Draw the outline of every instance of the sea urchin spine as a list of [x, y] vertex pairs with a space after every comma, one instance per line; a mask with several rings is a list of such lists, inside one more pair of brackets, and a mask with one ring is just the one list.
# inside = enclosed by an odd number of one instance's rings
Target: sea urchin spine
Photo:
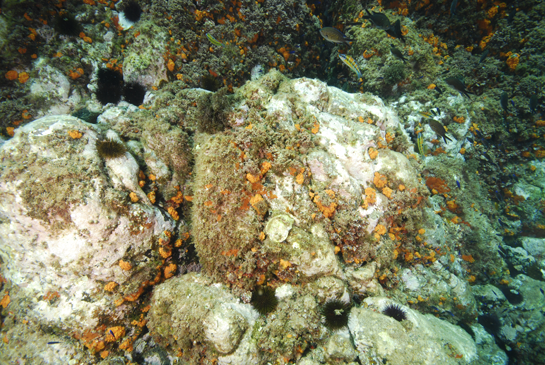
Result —
[[322, 310], [322, 312], [325, 318], [326, 325], [329, 329], [334, 330], [342, 328], [348, 324], [349, 315], [351, 307], [351, 304], [337, 299], [333, 299], [326, 302]]
[[265, 315], [275, 310], [278, 303], [278, 299], [275, 295], [275, 290], [271, 288], [267, 287], [257, 287], [255, 291], [252, 293], [251, 302], [253, 306], [260, 314]]
[[382, 311], [383, 314], [392, 318], [400, 322], [407, 319], [407, 314], [404, 309], [400, 306], [396, 304], [388, 304]]
[[96, 148], [98, 153], [102, 158], [107, 159], [117, 158], [122, 156], [126, 153], [126, 148], [123, 143], [117, 141], [113, 139], [107, 139], [102, 141], [96, 140]]

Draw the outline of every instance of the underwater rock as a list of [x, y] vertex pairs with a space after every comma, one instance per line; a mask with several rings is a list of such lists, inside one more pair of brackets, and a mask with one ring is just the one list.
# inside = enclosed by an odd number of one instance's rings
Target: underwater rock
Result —
[[301, 273], [309, 277], [327, 275], [337, 276], [341, 274], [340, 264], [335, 254], [333, 245], [329, 241], [325, 232], [322, 226], [317, 224], [311, 228], [311, 233], [301, 230], [300, 228], [294, 227], [288, 236], [287, 241], [291, 246], [291, 256], [290, 261], [296, 264]]
[[331, 361], [340, 360], [348, 362], [355, 360], [357, 356], [357, 354], [352, 343], [349, 331], [346, 329], [342, 329], [344, 330], [336, 331], [328, 340], [326, 345], [326, 352], [327, 356]]
[[545, 239], [541, 238], [526, 237], [522, 237], [518, 240], [520, 240], [523, 248], [531, 255], [538, 260], [544, 258], [545, 250]]
[[545, 326], [545, 318], [543, 315], [543, 308], [545, 301], [545, 285], [543, 281], [533, 279], [523, 274], [519, 274], [509, 282], [509, 286], [504, 287], [503, 289], [506, 298], [501, 305], [490, 306], [491, 310], [490, 314], [495, 315], [501, 319], [501, 326], [499, 330], [495, 335], [506, 344], [523, 352], [536, 351], [532, 360], [536, 363], [541, 363], [545, 361], [545, 357], [544, 346], [541, 340]]
[[497, 344], [495, 339], [493, 335], [489, 334], [481, 325], [475, 325], [471, 327], [475, 334], [475, 341], [477, 348], [477, 352], [480, 363], [494, 365], [505, 365], [509, 364], [509, 359], [507, 355]]
[[168, 80], [166, 64], [162, 56], [160, 56], [165, 48], [168, 37], [166, 30], [150, 23], [143, 25], [139, 22], [136, 28], [144, 28], [138, 32], [141, 35], [128, 45], [126, 49], [123, 65], [124, 82], [137, 82], [149, 90], [154, 86], [157, 88], [162, 80], [166, 81]]
[[252, 326], [258, 315], [248, 304], [241, 304], [223, 285], [213, 285], [209, 278], [197, 273], [190, 273], [170, 280], [158, 286], [154, 290], [150, 310], [148, 316], [148, 325], [155, 338], [159, 336], [171, 344], [186, 350], [192, 347], [195, 342], [204, 342], [212, 346], [215, 351], [220, 354], [229, 354], [236, 350], [247, 329]]
[[490, 284], [485, 285], [474, 285], [472, 288], [473, 293], [477, 299], [478, 298], [479, 302], [494, 305], [502, 302], [506, 300], [505, 296], [500, 289], [495, 286]]
[[476, 347], [470, 335], [461, 328], [439, 319], [431, 315], [424, 315], [409, 308], [403, 307], [406, 312], [407, 320], [400, 322], [381, 313], [382, 308], [391, 303], [390, 299], [378, 297], [369, 297], [364, 300], [368, 307], [356, 307], [351, 310], [348, 327], [353, 337], [360, 361], [364, 363], [385, 359], [390, 364], [410, 364], [414, 363], [425, 364], [469, 364], [477, 358]]
[[375, 275], [377, 268], [376, 262], [372, 262], [359, 268], [346, 267], [344, 271], [346, 278], [353, 292], [359, 294], [365, 294], [373, 296], [379, 296], [383, 294], [383, 290]]
[[[105, 164], [110, 173], [109, 175], [115, 187], [122, 190], [124, 188], [135, 193], [139, 198], [148, 204], [151, 204], [148, 198], [139, 186], [138, 179], [138, 174], [140, 170], [139, 166], [134, 157], [130, 153], [126, 152], [121, 156], [116, 158], [105, 158]], [[114, 131], [110, 130], [106, 132], [105, 140], [112, 140], [122, 144], [122, 142], [117, 134]]]
[[79, 102], [81, 98], [79, 94], [75, 90], [71, 95], [70, 90], [71, 89], [69, 79], [62, 72], [46, 63], [45, 59], [41, 59], [36, 65], [37, 77], [33, 78], [30, 88], [30, 92], [33, 97], [39, 100], [47, 100], [50, 105], [49, 109], [46, 113], [49, 115], [55, 115], [67, 113]]
[[[173, 229], [173, 224], [155, 207], [144, 202], [131, 203], [127, 189], [119, 190], [111, 185], [111, 178], [104, 173], [103, 159], [98, 156], [95, 145], [100, 132], [98, 127], [70, 116], [49, 116], [37, 120], [18, 129], [14, 137], [1, 146], [0, 155], [5, 162], [1, 167], [0, 180], [0, 214], [2, 218], [0, 226], [0, 255], [3, 261], [3, 275], [9, 280], [12, 302], [31, 299], [31, 306], [13, 306], [9, 309], [41, 325], [77, 333], [95, 329], [103, 316], [112, 315], [124, 307], [116, 309], [113, 302], [138, 292], [141, 283], [156, 276], [156, 263], [144, 255], [164, 232]], [[109, 283], [116, 287], [114, 294], [106, 291], [104, 286]]]

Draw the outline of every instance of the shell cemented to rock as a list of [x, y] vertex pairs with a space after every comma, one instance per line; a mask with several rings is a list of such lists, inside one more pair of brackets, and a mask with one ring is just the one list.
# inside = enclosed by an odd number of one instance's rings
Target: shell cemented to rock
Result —
[[265, 232], [271, 241], [278, 243], [282, 242], [286, 240], [293, 226], [294, 218], [286, 214], [281, 214], [270, 218], [265, 227]]

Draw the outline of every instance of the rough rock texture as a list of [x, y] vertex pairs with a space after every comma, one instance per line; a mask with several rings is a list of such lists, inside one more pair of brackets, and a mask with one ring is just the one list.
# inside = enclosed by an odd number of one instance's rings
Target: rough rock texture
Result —
[[[378, 260], [377, 270], [391, 263], [395, 235], [386, 233], [402, 209], [411, 205], [415, 209], [423, 200], [416, 195], [426, 192], [416, 178], [416, 165], [405, 156], [412, 151], [395, 115], [379, 98], [365, 94], [348, 94], [315, 80], [305, 79], [288, 80], [275, 70], [257, 80], [249, 82], [236, 93], [238, 101], [228, 116], [233, 129], [212, 135], [200, 134], [196, 140], [195, 196], [192, 214], [196, 247], [206, 272], [218, 280], [250, 290], [260, 277], [270, 278], [272, 274], [284, 278], [312, 278], [327, 275], [341, 275], [339, 258], [346, 263], [358, 264], [370, 260]], [[406, 212], [404, 216], [413, 219], [413, 212]]]
[[[95, 328], [100, 322], [101, 316], [115, 313], [114, 300], [136, 293], [143, 282], [155, 277], [157, 261], [144, 255], [165, 232], [173, 229], [172, 221], [153, 206], [145, 203], [131, 203], [126, 181], [135, 182], [138, 171], [137, 163], [132, 170], [126, 168], [127, 162], [135, 159], [128, 153], [119, 159], [110, 159], [105, 163], [96, 153], [95, 142], [102, 133], [97, 127], [70, 116], [50, 116], [35, 121], [19, 129], [13, 139], [3, 144], [0, 153], [0, 214], [2, 218], [0, 226], [0, 253], [3, 263], [3, 274], [13, 288], [10, 294], [13, 301], [23, 300], [26, 317], [40, 324], [76, 333]], [[116, 284], [115, 293], [108, 293], [104, 288], [110, 281]], [[148, 200], [136, 183], [135, 194]], [[119, 265], [123, 260], [128, 266]]]
[[199, 274], [192, 273], [166, 282], [155, 289], [150, 312], [148, 326], [153, 333], [166, 339], [171, 344], [176, 345], [186, 351], [198, 343], [211, 345], [218, 354], [228, 354], [236, 350], [248, 328], [253, 325], [257, 317], [257, 313], [248, 304], [242, 304], [224, 287], [220, 285], [213, 285], [209, 279]]
[[407, 316], [406, 320], [399, 322], [381, 313], [385, 306], [392, 303], [388, 298], [373, 297], [364, 299], [365, 307], [352, 309], [348, 325], [353, 337], [360, 361], [366, 364], [386, 359], [388, 364], [469, 364], [477, 358], [476, 347], [470, 335], [462, 329], [447, 322], [430, 315], [424, 315], [409, 308], [403, 307]]
[[[274, 70], [237, 90], [234, 96], [214, 93], [219, 109], [210, 114], [202, 106], [204, 91], [178, 91], [173, 84], [147, 96], [151, 110], [128, 105], [105, 106], [95, 126], [70, 117], [44, 118], [19, 129], [16, 135], [1, 147], [3, 163], [0, 183], [2, 224], [0, 233], [9, 239], [0, 246], [11, 303], [7, 310], [58, 330], [67, 330], [95, 353], [113, 352], [107, 363], [116, 363], [123, 351], [131, 352], [134, 361], [164, 364], [169, 356], [187, 364], [258, 364], [296, 362], [326, 364], [351, 364], [371, 360], [368, 355], [389, 357], [393, 363], [401, 358], [375, 336], [372, 343], [361, 337], [383, 326], [400, 336], [401, 346], [420, 346], [429, 340], [429, 361], [453, 361], [462, 353], [461, 363], [474, 358], [474, 346], [456, 327], [441, 320], [420, 315], [418, 311], [470, 321], [478, 313], [469, 283], [468, 256], [448, 255], [463, 236], [465, 227], [440, 217], [443, 196], [431, 194], [420, 176], [421, 162], [393, 110], [370, 94], [349, 94], [312, 79], [289, 80]], [[326, 325], [322, 306], [332, 298], [352, 303], [353, 308], [349, 327], [332, 332]], [[412, 308], [410, 320], [400, 324], [369, 309], [374, 296], [390, 296], [403, 305]], [[265, 317], [254, 310], [249, 302], [256, 284], [274, 288], [279, 306]], [[107, 136], [126, 145], [126, 155], [105, 161], [96, 154], [95, 141]], [[452, 336], [452, 350], [437, 338]], [[208, 122], [223, 128], [205, 128]], [[150, 335], [141, 335], [145, 324]]]

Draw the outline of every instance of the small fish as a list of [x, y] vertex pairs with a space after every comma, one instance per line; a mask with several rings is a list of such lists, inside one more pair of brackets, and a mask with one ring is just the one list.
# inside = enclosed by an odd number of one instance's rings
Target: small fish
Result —
[[450, 18], [451, 18], [456, 15], [456, 11], [457, 5], [458, 0], [453, 0], [450, 7]]
[[385, 30], [387, 34], [395, 38], [399, 38], [404, 44], [405, 42], [405, 40], [401, 31], [400, 19], [399, 21], [399, 18], [396, 22], [387, 29]]
[[392, 44], [391, 45], [391, 53], [397, 58], [403, 61], [403, 63], [406, 63], [406, 60], [402, 52], [398, 49]]
[[342, 32], [335, 28], [331, 27], [325, 27], [321, 29], [320, 28], [320, 33], [324, 39], [325, 39], [330, 42], [337, 43], [344, 43], [348, 45], [349, 45], [349, 43], [354, 41], [352, 39], [348, 39]]
[[373, 11], [373, 13], [369, 12], [370, 11], [366, 9], [366, 11], [368, 15], [361, 18], [366, 19], [367, 19], [371, 21], [372, 24], [376, 27], [380, 29], [385, 30], [389, 29], [391, 27], [391, 23], [387, 16], [383, 13]]
[[423, 143], [423, 134], [421, 133], [420, 132], [417, 138], [417, 145], [418, 151], [423, 157], [425, 154]]
[[440, 109], [436, 107], [434, 108], [433, 108], [430, 110], [433, 115], [435, 116], [439, 116], [440, 114]]
[[508, 20], [508, 24], [511, 24], [514, 19], [515, 16], [517, 12], [516, 8], [515, 8], [509, 13], [508, 17], [507, 22]]
[[443, 138], [445, 143], [447, 143], [447, 138], [450, 142], [451, 140], [452, 139], [447, 136], [446, 135], [446, 131], [444, 126], [439, 122], [433, 119], [428, 120], [428, 124], [433, 131], [439, 136]]
[[433, 115], [429, 112], [418, 112], [418, 114], [427, 119], [431, 117]]
[[465, 83], [461, 80], [459, 78], [453, 77], [449, 77], [445, 79], [446, 83], [462, 94], [466, 96], [470, 99], [469, 93], [466, 89]]
[[208, 33], [206, 33], [207, 38], [208, 38], [211, 43], [217, 46], [224, 47], [224, 44], [220, 42], [210, 34]]
[[500, 97], [500, 102], [502, 109], [506, 112], [508, 112], [508, 96], [506, 92], [503, 92]]
[[456, 181], [457, 186], [460, 190], [461, 187], [460, 183], [457, 179]]
[[543, 296], [544, 294], [545, 296], [545, 293], [543, 289], [541, 287], [540, 290]]
[[529, 102], [529, 107], [532, 114], [535, 114], [536, 112], [536, 108], [538, 104], [538, 99], [536, 94], [534, 94], [530, 97]]
[[353, 58], [347, 55], [343, 54], [338, 54], [339, 58], [351, 69], [357, 74], [357, 78], [359, 79], [362, 77], [361, 72], [358, 67]]
[[110, 329], [110, 333], [113, 338], [116, 339], [116, 337], [113, 331], [111, 330]]
[[486, 49], [482, 54], [480, 58], [479, 63], [481, 63], [485, 60], [489, 53], [489, 49]]
[[438, 94], [442, 94], [443, 92], [443, 90], [438, 86], [437, 86], [433, 89], [438, 92], [440, 93]]
[[52, 342], [47, 342], [48, 345], [57, 344], [61, 342], [58, 341], [50, 341]]

